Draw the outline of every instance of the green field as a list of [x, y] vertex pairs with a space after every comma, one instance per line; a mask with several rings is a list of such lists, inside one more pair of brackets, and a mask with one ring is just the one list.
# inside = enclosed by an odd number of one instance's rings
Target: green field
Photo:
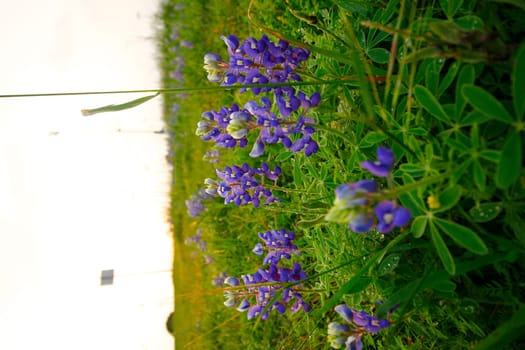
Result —
[[[342, 338], [355, 348], [362, 344], [364, 349], [523, 349], [525, 345], [525, 254], [525, 175], [523, 164], [525, 101], [525, 2], [520, 0], [481, 1], [465, 0], [415, 1], [402, 0], [262, 1], [221, 0], [198, 1], [164, 0], [159, 16], [164, 28], [158, 37], [164, 88], [206, 88], [164, 95], [165, 119], [170, 137], [170, 161], [174, 167], [170, 209], [174, 241], [175, 314], [171, 321], [178, 349], [329, 349]], [[212, 285], [212, 280], [222, 273], [236, 277], [272, 269], [251, 251], [261, 240], [257, 233], [283, 229], [296, 233], [293, 243], [301, 253], [280, 261], [279, 279], [299, 264], [306, 275], [285, 281], [265, 280], [254, 286]], [[280, 105], [279, 94], [291, 88], [263, 85], [268, 91], [240, 90], [238, 85], [212, 90], [232, 77], [222, 71], [227, 66], [208, 62], [221, 82], [209, 82], [203, 64], [206, 53], [219, 54], [236, 79], [252, 82], [243, 68], [277, 64], [269, 73], [274, 79], [281, 71], [280, 53], [286, 51], [292, 61], [306, 51], [310, 55], [294, 64], [286, 84], [307, 83], [293, 88], [296, 95], [301, 90], [301, 106], [294, 110], [295, 96], [286, 95]], [[216, 170], [246, 163], [250, 168], [281, 167], [280, 175], [261, 184], [280, 200], [258, 206], [233, 204], [248, 197], [237, 197], [225, 205]], [[229, 119], [221, 135], [235, 134], [247, 147], [224, 148], [210, 136], [207, 142], [195, 134], [200, 121], [200, 136], [211, 135], [211, 122], [201, 113], [212, 110], [217, 115], [234, 104], [244, 111]], [[254, 61], [234, 70], [225, 40], [232, 33], [242, 42], [253, 37], [260, 44], [265, 34], [272, 43]], [[277, 118], [285, 135], [276, 143], [258, 133], [269, 125], [245, 119], [259, 113], [252, 100], [260, 107], [269, 100], [268, 113]], [[262, 306], [282, 302], [284, 310], [264, 308], [259, 313], [270, 311], [267, 320], [235, 310], [247, 298], [252, 308], [261, 286], [276, 293]], [[292, 312], [284, 296], [286, 288], [298, 293], [311, 310]], [[343, 304], [362, 314], [346, 320], [333, 307]], [[250, 157], [253, 144], [262, 140], [267, 144], [259, 157]], [[359, 317], [374, 323], [377, 319], [388, 320], [379, 330]], [[203, 196], [207, 177], [209, 192], [218, 191], [215, 195]], [[360, 180], [373, 180], [374, 189], [367, 188]], [[188, 200], [199, 208], [189, 215]], [[298, 146], [304, 136], [310, 151]], [[328, 326], [334, 322], [344, 326], [336, 331]], [[266, 82], [259, 75], [254, 82]]]

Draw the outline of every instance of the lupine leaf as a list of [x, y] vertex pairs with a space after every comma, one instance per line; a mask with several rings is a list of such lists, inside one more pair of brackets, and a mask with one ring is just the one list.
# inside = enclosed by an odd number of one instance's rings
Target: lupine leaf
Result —
[[388, 139], [388, 136], [378, 132], [374, 131], [369, 131], [365, 136], [360, 142], [359, 145], [362, 148], [370, 147], [374, 145], [387, 139]]
[[441, 105], [438, 101], [426, 87], [418, 85], [414, 89], [414, 95], [419, 103], [425, 110], [438, 119], [444, 122], [449, 123], [449, 118]]
[[469, 209], [469, 213], [474, 222], [487, 222], [492, 220], [497, 217], [504, 207], [499, 203], [484, 203]]
[[491, 117], [484, 114], [477, 110], [473, 110], [464, 117], [461, 121], [461, 125], [464, 126], [471, 125], [475, 123], [479, 123], [480, 124], [488, 121], [492, 119]]
[[479, 156], [482, 158], [496, 163], [500, 161], [500, 158], [501, 152], [492, 150], [484, 150], [480, 152]]
[[382, 262], [380, 264], [378, 268], [378, 275], [380, 276], [385, 275], [391, 272], [397, 267], [399, 263], [401, 258], [400, 254], [391, 254], [384, 258]]
[[390, 60], [390, 55], [389, 51], [383, 48], [372, 48], [367, 51], [367, 54], [370, 59], [375, 62], [381, 64], [386, 63]]
[[503, 106], [494, 96], [482, 88], [474, 85], [464, 85], [461, 90], [464, 97], [476, 110], [482, 113], [491, 118], [507, 123], [512, 123], [513, 119], [506, 109]]
[[474, 15], [465, 15], [467, 16], [460, 17], [455, 19], [454, 22], [456, 24], [464, 30], [467, 31], [471, 31], [480, 30], [483, 28], [484, 24], [483, 20], [479, 17]]
[[413, 221], [412, 220], [411, 231], [414, 237], [419, 238], [423, 235], [426, 229], [427, 224], [428, 220], [427, 216], [423, 215], [419, 216], [417, 216]]
[[455, 243], [464, 248], [476, 254], [483, 255], [488, 253], [488, 248], [480, 237], [470, 229], [466, 227], [450, 221], [444, 220], [436, 217], [435, 221], [437, 226], [445, 233], [454, 240]]
[[430, 225], [430, 230], [432, 241], [442, 262], [445, 269], [450, 275], [454, 275], [456, 270], [455, 263], [453, 258], [444, 241], [436, 227], [435, 228], [431, 220]]
[[84, 109], [81, 111], [83, 116], [90, 116], [98, 113], [111, 112], [120, 111], [131, 108], [135, 107], [148, 101], [154, 98], [161, 93], [156, 93], [156, 94], [139, 98], [122, 104], [113, 105], [109, 105], [92, 109]]
[[455, 283], [448, 279], [444, 279], [446, 280], [440, 280], [433, 284], [432, 288], [438, 291], [446, 293], [449, 292], [453, 292], [455, 289], [457, 285]]
[[505, 189], [507, 188], [518, 179], [522, 167], [521, 142], [519, 132], [513, 132], [507, 139], [502, 149], [502, 150], [498, 167], [496, 174], [496, 185], [500, 188]]
[[486, 185], [486, 174], [478, 159], [474, 159], [476, 160], [473, 160], [473, 165], [472, 169], [473, 173], [473, 178], [474, 182], [480, 191], [485, 191]]
[[460, 64], [459, 62], [455, 62], [450, 65], [446, 74], [441, 81], [438, 88], [437, 93], [439, 95], [441, 95], [450, 85], [456, 76], [459, 70]]
[[461, 120], [461, 116], [463, 112], [465, 105], [465, 100], [461, 92], [462, 86], [466, 84], [472, 84], [475, 79], [475, 71], [473, 65], [465, 65], [461, 70], [458, 76], [456, 83], [456, 107], [455, 111], [456, 115], [455, 118]]

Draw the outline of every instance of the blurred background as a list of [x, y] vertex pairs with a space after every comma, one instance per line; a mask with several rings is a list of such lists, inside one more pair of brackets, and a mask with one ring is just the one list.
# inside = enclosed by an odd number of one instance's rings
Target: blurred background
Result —
[[[126, 102], [143, 95], [93, 95], [69, 97], [0, 98], [0, 349], [173, 349], [173, 339], [166, 329], [166, 320], [173, 307], [173, 287], [171, 275], [173, 252], [167, 213], [169, 197], [170, 169], [165, 157], [167, 149], [161, 114], [163, 101], [159, 97], [141, 106], [126, 111], [83, 117], [79, 110]], [[0, 14], [2, 54], [0, 61], [0, 94], [145, 89], [160, 87], [155, 37], [157, 24], [155, 17], [160, 2], [148, 0], [21, 0], [14, 2], [1, 1], [3, 9]], [[101, 286], [102, 270], [113, 270], [114, 276], [110, 284]]]

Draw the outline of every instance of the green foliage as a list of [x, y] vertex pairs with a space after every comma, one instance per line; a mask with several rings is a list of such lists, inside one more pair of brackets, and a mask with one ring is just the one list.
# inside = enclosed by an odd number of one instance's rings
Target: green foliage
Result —
[[[386, 317], [390, 308], [400, 305], [392, 315], [393, 326], [363, 340], [368, 349], [403, 349], [524, 348], [519, 328], [523, 326], [525, 223], [525, 174], [523, 170], [525, 95], [525, 50], [522, 1], [422, 0], [373, 1], [369, 0], [335, 1], [184, 1], [185, 8], [175, 10], [176, 0], [164, 2], [160, 17], [165, 29], [158, 36], [165, 88], [180, 84], [171, 76], [176, 56], [185, 60], [183, 87], [211, 86], [202, 67], [203, 55], [211, 51], [225, 56], [226, 48], [219, 35], [235, 34], [241, 38], [265, 35], [308, 48], [312, 56], [300, 70], [304, 81], [344, 80], [349, 83], [301, 87], [308, 95], [318, 90], [323, 98], [320, 106], [307, 112], [318, 124], [315, 136], [321, 150], [310, 157], [286, 151], [280, 146], [268, 147], [262, 160], [281, 167], [284, 173], [272, 189], [282, 200], [281, 204], [257, 208], [226, 205], [219, 199], [209, 200], [200, 218], [188, 218], [184, 201], [201, 188], [206, 177], [214, 177], [215, 168], [246, 162], [260, 165], [261, 159], [250, 159], [245, 149], [220, 149], [220, 161], [213, 165], [201, 159], [212, 146], [193, 135], [201, 113], [258, 97], [233, 90], [212, 93], [193, 91], [186, 97], [164, 94], [174, 176], [171, 211], [176, 248], [174, 274], [176, 305], [174, 328], [177, 347], [245, 349], [329, 349], [326, 339], [327, 324], [337, 319], [332, 307], [343, 302], [352, 307]], [[234, 276], [255, 272], [261, 260], [249, 251], [257, 242], [257, 232], [284, 227], [297, 233], [301, 255], [297, 258], [309, 276], [303, 289], [314, 310], [309, 314], [272, 315], [268, 321], [248, 322], [246, 316], [223, 306], [222, 290], [211, 287], [210, 280], [223, 270]], [[374, 159], [377, 146], [391, 147], [397, 158], [389, 194], [414, 214], [411, 224], [386, 235], [375, 232], [355, 235], [346, 225], [326, 221], [338, 185], [371, 177], [359, 165], [364, 159]], [[192, 259], [190, 249], [182, 242], [201, 228], [215, 263], [203, 266], [201, 254]], [[193, 48], [173, 47], [172, 28], [176, 27], [180, 38], [193, 42]], [[375, 299], [382, 299], [385, 304], [375, 305]], [[180, 108], [172, 113], [175, 102]]]

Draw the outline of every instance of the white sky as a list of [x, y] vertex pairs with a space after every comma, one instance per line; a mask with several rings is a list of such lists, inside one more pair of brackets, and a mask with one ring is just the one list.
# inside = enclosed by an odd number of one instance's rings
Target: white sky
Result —
[[[165, 159], [166, 147], [165, 135], [152, 132], [162, 128], [160, 98], [131, 110], [82, 118], [80, 109], [128, 101], [142, 95], [110, 95], [105, 96], [53, 97], [0, 99], [0, 349], [128, 349], [173, 349], [173, 338], [165, 331], [165, 321], [173, 306], [171, 274], [172, 246], [166, 215], [170, 177]], [[98, 90], [158, 88], [160, 79], [156, 63], [153, 16], [158, 9], [158, 0], [0, 0], [0, 48], [0, 94]], [[105, 269], [115, 269], [114, 286], [100, 286], [100, 272]]]

